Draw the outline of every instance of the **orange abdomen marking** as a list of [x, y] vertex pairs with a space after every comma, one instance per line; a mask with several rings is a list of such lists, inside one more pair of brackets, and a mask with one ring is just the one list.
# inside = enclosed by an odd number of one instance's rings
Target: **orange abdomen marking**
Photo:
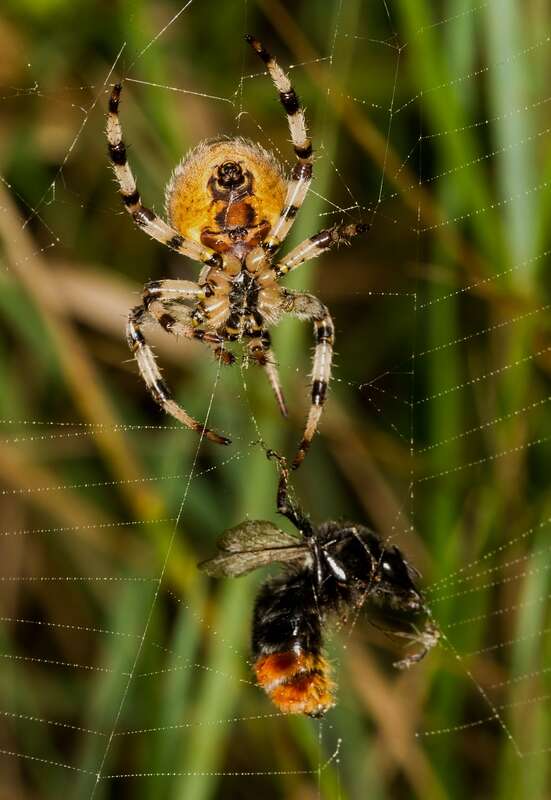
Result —
[[254, 668], [259, 685], [264, 689], [274, 703], [283, 713], [304, 714], [317, 717], [322, 716], [334, 705], [333, 689], [334, 685], [330, 677], [330, 669], [328, 663], [321, 655], [310, 653], [289, 651], [260, 657], [255, 663]]
[[244, 227], [248, 228], [254, 225], [256, 220], [256, 212], [251, 201], [249, 199], [238, 202], [219, 203], [215, 204], [222, 207], [217, 212], [215, 218], [217, 223], [223, 228]]
[[[248, 237], [246, 242], [250, 248], [262, 240], [279, 217], [285, 202], [286, 183], [281, 166], [273, 155], [257, 144], [238, 137], [202, 143], [192, 150], [176, 168], [166, 189], [166, 207], [171, 224], [181, 233], [197, 242], [204, 243], [205, 234], [216, 244], [216, 232], [220, 238], [216, 249], [222, 251], [231, 248], [223, 231], [232, 227], [250, 229], [250, 242]], [[221, 202], [212, 188], [220, 166], [229, 161], [238, 163], [244, 175], [250, 176], [251, 189], [244, 190], [241, 198], [239, 186], [233, 203]]]

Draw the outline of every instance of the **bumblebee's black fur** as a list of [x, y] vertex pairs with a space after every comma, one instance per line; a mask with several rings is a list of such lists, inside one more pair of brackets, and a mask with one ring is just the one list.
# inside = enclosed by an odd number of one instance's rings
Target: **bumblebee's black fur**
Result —
[[317, 656], [322, 648], [322, 627], [331, 614], [346, 616], [347, 611], [364, 605], [392, 624], [399, 625], [400, 620], [413, 624], [417, 616], [425, 618], [425, 609], [422, 598], [413, 581], [414, 574], [398, 548], [384, 546], [379, 537], [364, 527], [358, 525], [327, 522], [317, 528], [313, 528], [305, 538], [311, 557], [308, 566], [287, 567], [286, 573], [267, 580], [260, 588], [254, 608], [252, 631], [252, 658], [271, 653], [302, 650]]
[[276, 652], [287, 652], [300, 649], [313, 654], [319, 653], [322, 645], [321, 621], [313, 586], [311, 569], [295, 570], [268, 580], [263, 584], [257, 596], [253, 615], [252, 634], [252, 654], [254, 658]]

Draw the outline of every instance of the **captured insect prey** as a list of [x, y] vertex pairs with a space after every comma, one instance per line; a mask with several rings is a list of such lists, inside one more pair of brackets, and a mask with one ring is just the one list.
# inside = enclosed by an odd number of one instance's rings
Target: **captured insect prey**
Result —
[[331, 315], [325, 305], [312, 294], [283, 288], [280, 279], [306, 262], [368, 230], [367, 224], [348, 221], [318, 232], [293, 248], [283, 259], [274, 260], [274, 256], [284, 242], [307, 195], [312, 178], [314, 159], [303, 110], [289, 79], [266, 49], [252, 35], [245, 38], [263, 62], [276, 88], [287, 117], [296, 163], [288, 179], [276, 157], [258, 144], [240, 137], [221, 137], [204, 141], [191, 150], [175, 169], [166, 188], [166, 208], [169, 224], [143, 204], [129, 163], [118, 113], [122, 86], [116, 83], [111, 93], [107, 123], [107, 135], [110, 158], [125, 209], [148, 236], [203, 265], [197, 281], [168, 279], [146, 283], [141, 304], [130, 311], [127, 326], [127, 339], [148, 390], [161, 407], [187, 427], [220, 444], [229, 444], [231, 440], [202, 425], [173, 399], [144, 334], [146, 327], [157, 324], [170, 334], [204, 342], [222, 363], [229, 365], [236, 361], [226, 344], [244, 340], [249, 361], [262, 367], [271, 385], [281, 413], [288, 416], [269, 331], [285, 314], [313, 323], [315, 343], [310, 392], [310, 409], [293, 466], [300, 465], [316, 432], [330, 381], [334, 331]]
[[364, 606], [371, 622], [387, 632], [406, 638], [418, 646], [394, 666], [406, 668], [418, 661], [438, 642], [439, 634], [415, 581], [417, 574], [395, 546], [386, 546], [375, 533], [358, 524], [329, 521], [315, 527], [288, 499], [286, 470], [282, 472], [278, 491], [277, 510], [294, 524], [300, 535], [286, 533], [270, 522], [260, 520], [246, 521], [222, 534], [217, 543], [219, 554], [199, 565], [206, 574], [218, 577], [237, 577], [267, 564], [278, 563], [285, 565], [284, 573], [267, 579], [260, 587], [254, 607], [252, 627], [252, 653], [257, 681], [281, 712], [321, 717], [335, 702], [331, 669], [323, 654], [323, 632], [332, 619], [345, 620], [350, 613]]

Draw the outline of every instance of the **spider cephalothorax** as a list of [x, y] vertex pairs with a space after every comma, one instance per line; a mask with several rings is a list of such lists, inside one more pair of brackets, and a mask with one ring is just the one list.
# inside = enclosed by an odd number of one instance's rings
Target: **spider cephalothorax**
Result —
[[351, 223], [338, 225], [320, 232], [298, 245], [282, 260], [273, 262], [273, 257], [285, 239], [306, 196], [312, 177], [313, 157], [302, 108], [287, 76], [258, 41], [249, 36], [245, 37], [265, 63], [285, 108], [297, 162], [288, 181], [277, 159], [259, 145], [239, 137], [202, 142], [188, 154], [175, 169], [166, 190], [167, 223], [143, 205], [127, 158], [118, 113], [122, 85], [115, 85], [110, 98], [107, 131], [110, 156], [125, 207], [135, 221], [149, 236], [204, 265], [197, 282], [181, 280], [162, 280], [146, 284], [142, 304], [130, 312], [126, 335], [143, 377], [155, 400], [169, 413], [186, 425], [216, 442], [228, 444], [230, 440], [201, 425], [173, 400], [142, 332], [146, 324], [156, 322], [169, 333], [204, 341], [224, 363], [231, 364], [235, 359], [224, 343], [244, 339], [250, 358], [265, 369], [283, 415], [287, 413], [267, 327], [276, 324], [284, 313], [313, 322], [316, 342], [312, 374], [310, 410], [294, 466], [301, 463], [317, 428], [330, 380], [334, 330], [329, 310], [313, 295], [281, 288], [279, 279], [308, 260], [368, 229], [366, 225]]

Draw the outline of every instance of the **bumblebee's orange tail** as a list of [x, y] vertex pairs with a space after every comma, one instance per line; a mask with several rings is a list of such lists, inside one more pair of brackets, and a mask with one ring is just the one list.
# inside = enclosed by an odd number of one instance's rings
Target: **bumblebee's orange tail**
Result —
[[326, 660], [319, 654], [289, 651], [262, 656], [256, 660], [254, 668], [259, 685], [264, 689], [273, 702], [283, 713], [304, 714], [315, 717], [322, 717], [334, 704], [333, 692], [334, 685], [330, 678], [330, 669]]

